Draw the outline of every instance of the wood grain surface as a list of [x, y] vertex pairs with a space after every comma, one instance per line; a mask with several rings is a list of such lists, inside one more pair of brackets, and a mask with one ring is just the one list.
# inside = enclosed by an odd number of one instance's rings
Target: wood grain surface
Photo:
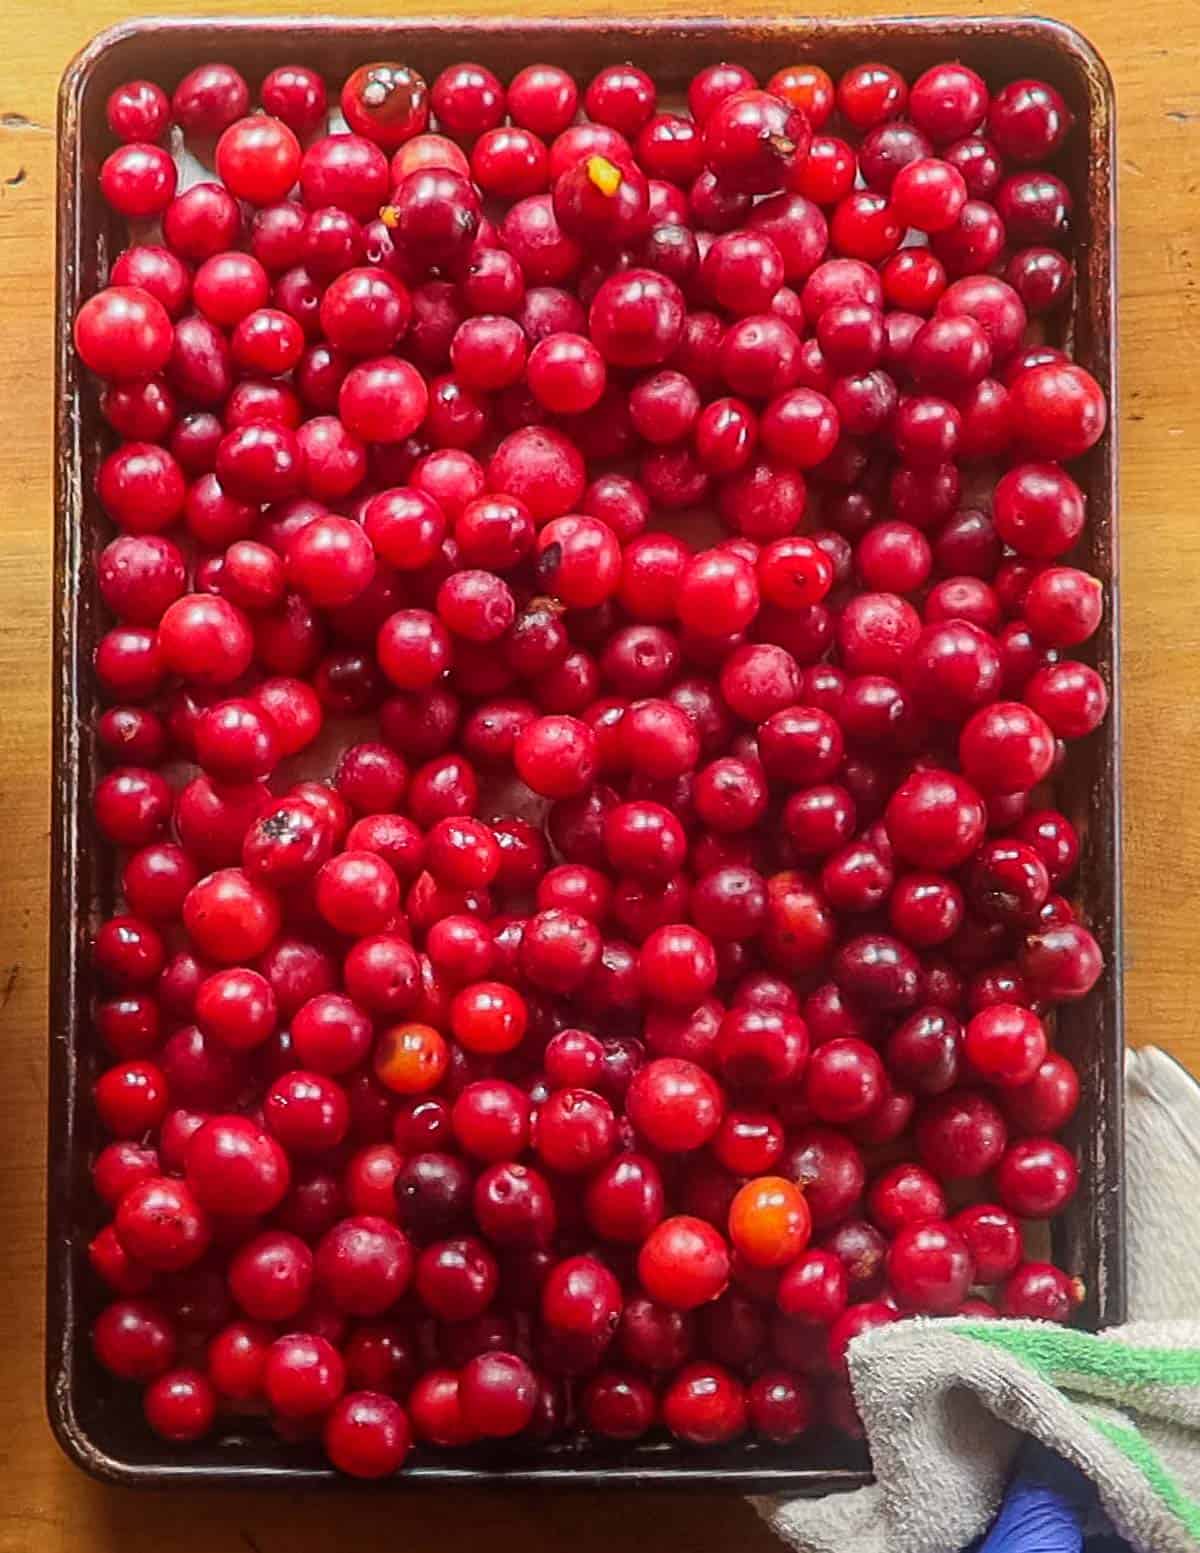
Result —
[[[100, 0], [6, 0], [0, 68], [0, 820], [4, 835], [0, 866], [0, 1372], [6, 1377], [0, 1412], [0, 1553], [236, 1553], [311, 1553], [353, 1540], [369, 1546], [401, 1539], [408, 1553], [454, 1553], [485, 1543], [500, 1553], [528, 1545], [606, 1553], [645, 1536], [636, 1517], [649, 1514], [658, 1553], [774, 1545], [746, 1503], [691, 1492], [632, 1502], [625, 1494], [328, 1495], [306, 1499], [250, 1493], [144, 1495], [98, 1486], [67, 1465], [50, 1438], [41, 1398], [50, 661], [53, 265], [55, 92], [64, 64], [91, 35], [132, 11]], [[1200, 524], [1195, 513], [1200, 427], [1200, 6], [1153, 0], [1135, 8], [1104, 0], [1085, 0], [1056, 13], [1090, 36], [1117, 81], [1121, 232], [1122, 470], [1128, 1025], [1133, 1042], [1157, 1042], [1200, 1071], [1200, 968], [1196, 895], [1200, 880], [1200, 708]], [[927, 11], [986, 13], [991, 7], [927, 2]], [[383, 0], [357, 0], [359, 13], [396, 14]], [[257, 11], [318, 11], [319, 6], [264, 2]], [[753, 13], [766, 7], [730, 0], [713, 11]], [[508, 5], [483, 0], [475, 9], [512, 14]], [[182, 14], [195, 6], [163, 0], [159, 9]], [[669, 13], [674, 7], [634, 2], [629, 8]], [[211, 0], [211, 13], [248, 8]], [[580, 9], [530, 4], [540, 14]]]

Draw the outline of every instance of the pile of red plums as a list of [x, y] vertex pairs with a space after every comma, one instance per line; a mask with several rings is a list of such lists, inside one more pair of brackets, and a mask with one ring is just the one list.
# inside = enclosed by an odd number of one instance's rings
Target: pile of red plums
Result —
[[[1086, 524], [1086, 498], [1070, 468], [1105, 432], [1106, 400], [1092, 376], [1046, 340], [1070, 304], [1072, 196], [1053, 166], [1073, 116], [1050, 84], [991, 81], [953, 61], [908, 80], [887, 64], [785, 67], [763, 84], [736, 63], [709, 65], [667, 111], [643, 69], [619, 63], [581, 86], [556, 65], [529, 64], [508, 83], [468, 62], [426, 81], [405, 63], [363, 64], [330, 105], [319, 73], [285, 64], [253, 87], [230, 65], [200, 65], [170, 95], [146, 80], [114, 91], [99, 189], [130, 237], [73, 327], [114, 437], [95, 484], [110, 531], [94, 565], [107, 624], [95, 650], [98, 832], [118, 851], [119, 909], [93, 933], [97, 1193], [107, 1212], [89, 1258], [110, 1299], [91, 1332], [100, 1365], [140, 1387], [150, 1428], [183, 1443], [250, 1413], [360, 1478], [395, 1472], [411, 1448], [572, 1434], [630, 1443], [659, 1428], [696, 1447], [748, 1434], [786, 1446], [821, 1418], [855, 1432], [845, 1353], [852, 1337], [908, 1313], [1069, 1318], [1080, 1280], [1026, 1251], [1024, 1224], [1056, 1216], [1077, 1190], [1077, 1161], [1055, 1136], [1076, 1110], [1078, 1074], [1051, 1046], [1048, 1012], [1096, 984], [1102, 953], [1068, 897], [1080, 839], [1052, 797], [1064, 749], [1105, 719], [1106, 685], [1076, 654], [1102, 619], [1101, 584], [1072, 562]], [[183, 186], [183, 146], [216, 174]]]

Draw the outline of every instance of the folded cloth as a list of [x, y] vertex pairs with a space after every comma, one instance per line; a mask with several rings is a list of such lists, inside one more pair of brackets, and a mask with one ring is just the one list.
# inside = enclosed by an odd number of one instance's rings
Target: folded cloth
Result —
[[850, 1375], [873, 1461], [876, 1483], [850, 1494], [818, 1500], [760, 1499], [754, 1503], [769, 1525], [799, 1553], [952, 1553], [986, 1532], [1000, 1504], [1018, 1448], [1027, 1437], [1040, 1442], [1089, 1478], [1113, 1527], [1139, 1553], [1195, 1553], [1200, 1535], [1200, 1087], [1166, 1054], [1148, 1047], [1126, 1059], [1128, 1243], [1132, 1322], [1094, 1336], [1036, 1321], [916, 1320], [869, 1331], [850, 1345]]

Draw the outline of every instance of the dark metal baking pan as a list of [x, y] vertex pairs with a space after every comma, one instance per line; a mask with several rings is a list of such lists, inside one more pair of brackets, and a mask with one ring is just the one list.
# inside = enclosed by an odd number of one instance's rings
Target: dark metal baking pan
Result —
[[[1112, 690], [1112, 711], [1103, 729], [1074, 752], [1062, 781], [1062, 798], [1085, 842], [1078, 886], [1083, 909], [1104, 947], [1109, 969], [1090, 997], [1058, 1014], [1058, 1046], [1080, 1066], [1084, 1097], [1069, 1140], [1079, 1151], [1083, 1187], [1054, 1230], [1055, 1255], [1087, 1282], [1082, 1324], [1099, 1327], [1123, 1318], [1121, 913], [1116, 499], [1113, 95], [1109, 73], [1088, 43], [1062, 24], [1026, 18], [668, 19], [597, 16], [567, 20], [264, 18], [139, 19], [106, 31], [83, 50], [64, 75], [59, 105], [59, 142], [55, 693], [48, 1262], [47, 1396], [53, 1430], [70, 1459], [100, 1478], [134, 1484], [279, 1484], [298, 1489], [339, 1481], [314, 1451], [285, 1444], [252, 1419], [182, 1452], [152, 1438], [131, 1389], [112, 1382], [91, 1358], [87, 1332], [100, 1297], [87, 1267], [86, 1245], [97, 1224], [88, 1166], [98, 1138], [88, 1096], [97, 1058], [89, 1033], [89, 931], [114, 898], [113, 857], [94, 827], [89, 799], [94, 775], [92, 649], [102, 626], [90, 563], [105, 529], [91, 486], [107, 440], [95, 390], [72, 354], [70, 324], [79, 303], [101, 284], [122, 237], [97, 190], [97, 168], [111, 146], [103, 115], [106, 96], [121, 80], [148, 76], [169, 88], [202, 59], [227, 59], [254, 82], [281, 61], [315, 64], [334, 82], [370, 58], [405, 58], [429, 76], [458, 58], [480, 60], [506, 79], [531, 60], [553, 60], [584, 81], [604, 64], [632, 59], [651, 71], [663, 91], [680, 91], [697, 68], [722, 58], [740, 61], [764, 78], [783, 65], [810, 58], [836, 73], [857, 60], [886, 59], [912, 76], [939, 59], [962, 58], [995, 84], [1019, 76], [1042, 76], [1060, 88], [1078, 118], [1060, 168], [1076, 197], [1073, 245], [1078, 275], [1073, 311], [1062, 326], [1078, 359], [1096, 375], [1113, 407], [1109, 433], [1078, 467], [1090, 503], [1086, 564], [1103, 580], [1107, 607], [1093, 657]], [[801, 1447], [784, 1449], [746, 1442], [704, 1452], [665, 1442], [616, 1451], [587, 1441], [440, 1456], [418, 1451], [396, 1487], [430, 1483], [722, 1486], [735, 1491], [829, 1492], [866, 1482], [870, 1468], [861, 1446], [819, 1429]]]

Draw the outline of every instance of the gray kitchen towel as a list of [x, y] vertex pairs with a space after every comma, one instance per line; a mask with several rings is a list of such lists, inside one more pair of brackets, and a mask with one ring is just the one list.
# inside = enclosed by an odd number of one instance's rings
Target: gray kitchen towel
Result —
[[1036, 1322], [997, 1322], [963, 1319], [909, 1321], [866, 1333], [850, 1346], [851, 1377], [877, 1477], [868, 1488], [819, 1500], [771, 1498], [753, 1501], [767, 1522], [798, 1553], [953, 1553], [987, 1530], [1003, 1495], [1015, 1452], [1027, 1435], [1044, 1443], [1089, 1476], [1113, 1525], [1139, 1553], [1188, 1553], [1200, 1546], [1200, 1086], [1164, 1052], [1148, 1047], [1126, 1057], [1129, 1323], [1096, 1336]]

